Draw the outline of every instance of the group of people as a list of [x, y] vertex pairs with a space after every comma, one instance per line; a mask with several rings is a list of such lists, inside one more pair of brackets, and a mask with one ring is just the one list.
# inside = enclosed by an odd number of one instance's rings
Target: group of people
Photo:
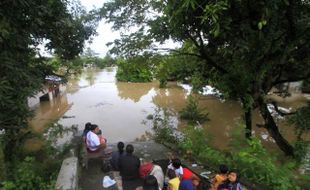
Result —
[[118, 150], [112, 153], [111, 164], [113, 170], [119, 171], [122, 178], [123, 183], [129, 180], [143, 179], [143, 185], [136, 187], [136, 190], [165, 190], [163, 189], [172, 190], [201, 190], [200, 186], [201, 182], [200, 178], [189, 169], [182, 166], [180, 159], [176, 158], [172, 159], [167, 167], [165, 175], [161, 166], [155, 163], [150, 160], [145, 160], [141, 161], [138, 157], [133, 154], [134, 150], [133, 145], [129, 144], [126, 147], [124, 152], [125, 146], [123, 142], [119, 142], [117, 145]]
[[[119, 171], [123, 182], [143, 178], [143, 185], [135, 188], [138, 190], [165, 190], [163, 189], [172, 190], [206, 190], [209, 188], [201, 186], [201, 179], [189, 169], [182, 166], [181, 160], [177, 158], [171, 159], [166, 171], [165, 176], [161, 167], [150, 160], [144, 160], [142, 163], [139, 158], [133, 154], [134, 150], [134, 146], [131, 144], [126, 145], [122, 142], [118, 142], [117, 147], [117, 151], [113, 151], [110, 163], [112, 170]], [[212, 185], [210, 190], [243, 190], [239, 182], [239, 174], [237, 170], [231, 170], [229, 171], [226, 165], [220, 165], [219, 172], [212, 181]], [[93, 152], [103, 151], [106, 147], [107, 140], [102, 136], [102, 132], [96, 124], [86, 123], [83, 135], [83, 139], [86, 144], [88, 151]]]

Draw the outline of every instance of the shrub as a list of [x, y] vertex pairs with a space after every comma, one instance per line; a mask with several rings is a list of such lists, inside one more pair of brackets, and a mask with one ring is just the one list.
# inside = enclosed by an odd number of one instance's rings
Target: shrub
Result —
[[[65, 128], [61, 125], [57, 123], [50, 123], [48, 128], [44, 138], [45, 142], [43, 146], [39, 152], [29, 153], [21, 151], [16, 159], [12, 160], [9, 164], [11, 165], [9, 179], [8, 177], [0, 182], [0, 190], [32, 190], [36, 189], [41, 190], [51, 190], [55, 189], [55, 184], [60, 167], [64, 156], [68, 151], [68, 146], [56, 147], [55, 143], [58, 138], [65, 133], [75, 130], [75, 125], [70, 128]], [[0, 140], [1, 143], [1, 137]]]
[[[222, 163], [226, 163], [231, 168], [237, 168], [241, 171], [241, 175], [253, 182], [262, 184], [274, 190], [290, 190], [294, 189], [297, 190], [301, 188], [296, 183], [296, 179], [294, 175], [294, 170], [297, 165], [293, 162], [288, 162], [281, 165], [278, 165], [271, 155], [264, 149], [259, 140], [255, 138], [245, 141], [247, 143], [242, 146], [236, 147], [234, 152], [225, 152], [217, 150], [209, 146], [204, 132], [202, 128], [188, 126], [183, 132], [183, 138], [175, 141], [176, 148], [184, 153], [190, 153], [198, 162], [203, 163], [215, 168]], [[156, 129], [166, 130], [164, 126]], [[168, 134], [174, 134], [170, 130]], [[157, 134], [162, 134], [161, 132], [157, 132]], [[162, 138], [163, 141], [166, 138]]]
[[121, 59], [120, 58], [117, 62], [118, 69], [117, 72], [116, 77], [118, 81], [135, 82], [148, 82], [152, 81], [153, 78], [150, 66], [145, 58], [141, 57], [134, 57], [136, 58], [131, 58], [127, 60]]
[[1, 190], [28, 190], [39, 189], [50, 190], [55, 189], [55, 181], [57, 173], [52, 174], [54, 175], [49, 176], [43, 175], [43, 171], [40, 166], [41, 166], [40, 162], [32, 157], [27, 157], [22, 161], [17, 163], [14, 179], [7, 181], [3, 182], [2, 185]]
[[180, 115], [181, 119], [189, 120], [192, 124], [195, 124], [197, 121], [201, 123], [208, 120], [208, 113], [205, 112], [205, 110], [201, 109], [198, 108], [198, 103], [196, 99], [191, 95], [188, 98], [187, 103], [185, 108], [180, 111]]

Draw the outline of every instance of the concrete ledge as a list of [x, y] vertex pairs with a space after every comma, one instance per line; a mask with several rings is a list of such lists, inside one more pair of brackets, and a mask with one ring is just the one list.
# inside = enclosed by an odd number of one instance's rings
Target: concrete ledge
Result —
[[123, 190], [122, 182], [121, 177], [122, 176], [120, 176], [118, 171], [113, 171], [113, 177], [116, 182], [116, 186], [118, 190]]
[[56, 190], [77, 190], [78, 188], [78, 158], [76, 157], [68, 157], [70, 158], [66, 158], [63, 162], [59, 173], [57, 178], [56, 185]]

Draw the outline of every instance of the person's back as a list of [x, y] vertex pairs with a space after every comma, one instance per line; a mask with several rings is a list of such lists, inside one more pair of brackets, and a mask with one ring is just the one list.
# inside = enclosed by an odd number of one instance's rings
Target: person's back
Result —
[[84, 142], [86, 142], [86, 136], [89, 131], [90, 131], [91, 127], [92, 124], [89, 122], [88, 121], [85, 125], [85, 127], [83, 131], [82, 137]]
[[120, 174], [122, 178], [122, 180], [130, 180], [134, 179], [139, 178], [139, 172], [140, 162], [139, 158], [134, 155], [133, 154], [134, 149], [132, 145], [130, 144], [126, 146], [126, 154], [120, 157], [118, 167], [119, 165]]
[[182, 179], [179, 186], [179, 190], [194, 190], [195, 189], [193, 184], [192, 183], [189, 179]]
[[158, 185], [161, 189], [163, 189], [164, 181], [164, 174], [162, 168], [158, 165], [154, 164], [152, 171], [151, 170], [150, 175], [156, 176], [154, 177], [157, 179]]
[[147, 175], [149, 176], [146, 176], [145, 180], [144, 178], [143, 186], [137, 187], [136, 190], [161, 190], [161, 189], [158, 185], [158, 183], [156, 177], [152, 175]]
[[124, 147], [124, 143], [122, 142], [120, 142], [117, 144], [118, 150], [112, 153], [112, 157], [110, 161], [110, 163], [112, 167], [113, 170], [115, 171], [119, 171], [119, 158], [125, 154], [124, 149], [123, 151]]
[[183, 174], [182, 179], [186, 179], [190, 180], [195, 187], [197, 187], [198, 186], [200, 182], [200, 178], [196, 175], [189, 169], [187, 168], [183, 168]]

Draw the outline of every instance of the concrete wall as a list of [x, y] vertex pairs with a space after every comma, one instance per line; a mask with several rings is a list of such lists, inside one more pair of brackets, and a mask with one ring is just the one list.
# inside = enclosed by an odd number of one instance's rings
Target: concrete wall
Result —
[[78, 178], [79, 180], [78, 171], [78, 158], [74, 156], [72, 157], [66, 158], [63, 162], [59, 173], [58, 176], [55, 189], [58, 190], [78, 190]]

